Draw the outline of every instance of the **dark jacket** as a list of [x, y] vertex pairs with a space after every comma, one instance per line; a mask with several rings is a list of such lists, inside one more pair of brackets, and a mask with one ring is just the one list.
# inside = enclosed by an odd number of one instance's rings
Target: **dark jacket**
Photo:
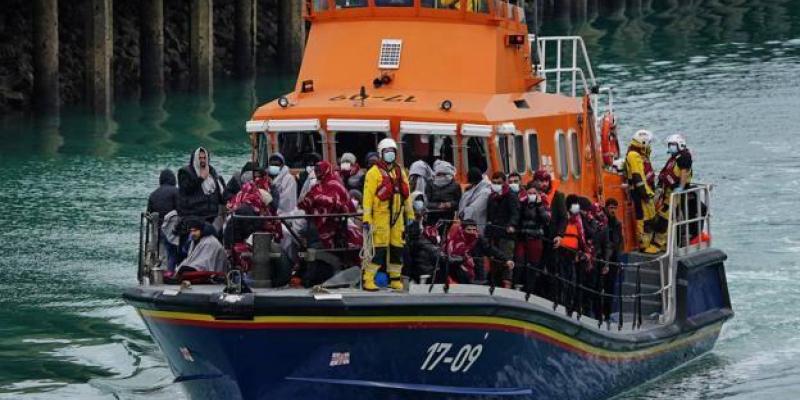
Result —
[[527, 201], [520, 203], [520, 216], [519, 233], [521, 238], [528, 239], [540, 239], [545, 237], [549, 228], [551, 217], [550, 211], [545, 204], [541, 202], [537, 204]]
[[155, 191], [150, 194], [147, 207], [147, 212], [155, 212], [159, 214], [159, 225], [166, 214], [178, 208], [178, 189], [176, 186], [176, 178], [174, 173], [169, 168], [161, 171], [159, 179], [159, 186]]
[[[426, 185], [426, 196], [428, 203], [427, 205], [429, 212], [427, 223], [431, 224], [435, 224], [440, 220], [453, 220], [457, 211], [462, 194], [461, 186], [454, 180], [442, 187], [437, 187], [432, 184]], [[451, 203], [448, 208], [442, 209], [441, 206], [445, 203]]]
[[591, 243], [593, 250], [593, 254], [596, 259], [605, 260], [609, 259], [611, 251], [611, 244], [609, 238], [609, 231], [607, 226], [602, 226], [594, 220], [583, 219], [586, 239]]
[[614, 262], [618, 262], [620, 254], [623, 252], [624, 244], [622, 225], [618, 219], [609, 217], [608, 220], [608, 233], [610, 253], [608, 260]]
[[415, 223], [411, 223], [406, 228], [406, 235], [408, 263], [404, 264], [405, 273], [403, 273], [419, 283], [420, 276], [425, 275], [433, 275], [437, 261], [440, 257], [441, 253], [440, 247], [424, 234], [422, 225]]
[[498, 239], [514, 239], [516, 235], [507, 233], [507, 227], [512, 226], [516, 228], [519, 224], [520, 212], [519, 200], [516, 193], [511, 192], [507, 187], [503, 189], [503, 194], [492, 194], [488, 200], [487, 213], [487, 225], [485, 231], [486, 238], [491, 240]]
[[189, 216], [194, 216], [209, 219], [219, 214], [219, 206], [223, 204], [222, 189], [222, 184], [214, 168], [209, 166], [210, 175], [215, 178], [216, 188], [213, 193], [205, 194], [202, 187], [203, 179], [198, 176], [193, 166], [194, 162], [194, 154], [193, 152], [189, 165], [181, 168], [178, 173], [179, 193], [178, 212], [182, 217]]
[[550, 205], [551, 211], [551, 222], [550, 222], [548, 238], [552, 239], [558, 236], [562, 236], [566, 229], [569, 217], [566, 206], [566, 198], [564, 194], [558, 191], [557, 190]]

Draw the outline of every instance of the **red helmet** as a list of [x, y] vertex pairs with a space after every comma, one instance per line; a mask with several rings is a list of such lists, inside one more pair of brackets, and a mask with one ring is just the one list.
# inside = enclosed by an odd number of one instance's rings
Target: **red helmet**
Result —
[[548, 182], [548, 183], [552, 181], [552, 178], [549, 172], [543, 169], [539, 169], [534, 173], [533, 180], [536, 181], [544, 181]]

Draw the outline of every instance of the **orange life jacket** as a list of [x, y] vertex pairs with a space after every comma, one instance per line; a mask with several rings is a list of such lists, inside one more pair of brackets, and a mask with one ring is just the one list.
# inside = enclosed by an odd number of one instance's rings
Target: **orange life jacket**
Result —
[[576, 251], [580, 250], [580, 231], [578, 225], [569, 221], [561, 242], [561, 246], [568, 249]]

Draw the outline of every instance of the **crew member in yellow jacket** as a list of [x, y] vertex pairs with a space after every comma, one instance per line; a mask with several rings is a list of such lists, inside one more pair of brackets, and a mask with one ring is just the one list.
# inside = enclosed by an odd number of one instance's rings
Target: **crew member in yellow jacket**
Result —
[[634, 207], [636, 222], [636, 232], [639, 242], [640, 251], [652, 254], [657, 253], [659, 249], [651, 245], [653, 234], [652, 224], [656, 214], [654, 200], [655, 175], [650, 161], [651, 147], [653, 136], [651, 132], [644, 130], [640, 130], [634, 134], [629, 146], [625, 162], [626, 175], [632, 202]]
[[363, 196], [363, 219], [365, 236], [370, 234], [375, 251], [372, 259], [364, 270], [362, 288], [372, 291], [379, 289], [374, 282], [375, 274], [385, 264], [390, 280], [390, 288], [397, 290], [403, 290], [402, 271], [402, 255], [404, 244], [404, 229], [407, 221], [413, 220], [414, 212], [410, 202], [408, 178], [402, 168], [396, 163], [397, 153], [397, 143], [388, 137], [378, 144], [378, 152], [382, 158], [366, 173]]

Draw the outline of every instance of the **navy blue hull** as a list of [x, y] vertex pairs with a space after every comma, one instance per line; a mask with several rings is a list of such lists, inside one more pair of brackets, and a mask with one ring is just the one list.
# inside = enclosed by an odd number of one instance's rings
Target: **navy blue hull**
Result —
[[604, 399], [655, 377], [711, 349], [716, 341], [722, 322], [674, 337], [670, 342], [633, 352], [606, 352], [551, 332], [543, 335], [536, 327], [504, 328], [499, 325], [452, 328], [429, 326], [426, 322], [413, 326], [367, 327], [356, 324], [334, 327], [293, 328], [282, 325], [259, 324], [241, 327], [207, 325], [147, 315], [145, 310], [144, 317], [155, 339], [163, 350], [178, 381], [183, 382], [192, 399], [297, 399], [314, 398], [337, 399], [450, 399], [471, 398], [568, 399]]

